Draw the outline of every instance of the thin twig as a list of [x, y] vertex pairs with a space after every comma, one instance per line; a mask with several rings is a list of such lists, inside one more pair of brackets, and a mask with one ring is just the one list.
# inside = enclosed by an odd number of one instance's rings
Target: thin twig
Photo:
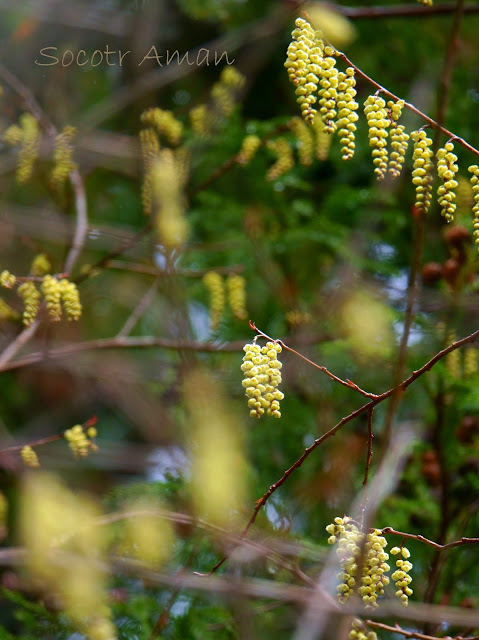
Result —
[[[159, 277], [172, 275], [156, 267], [144, 264], [117, 260], [110, 260], [105, 264], [105, 268], [122, 270], [145, 274]], [[207, 273], [213, 271], [219, 274], [226, 275], [243, 272], [245, 268], [241, 263], [229, 266], [223, 266], [201, 269], [176, 269], [173, 275], [190, 278], [201, 278]]]
[[429, 539], [419, 534], [413, 534], [401, 532], [396, 530], [391, 527], [386, 527], [381, 530], [382, 534], [388, 534], [397, 535], [405, 538], [417, 540], [435, 548], [436, 550], [441, 551], [445, 550], [466, 544], [479, 544], [479, 538], [462, 537], [461, 539], [445, 544], [440, 544]]
[[286, 350], [289, 351], [306, 362], [327, 375], [331, 379], [345, 386], [358, 392], [364, 396], [370, 398], [378, 398], [377, 394], [370, 393], [363, 390], [356, 384], [349, 380], [345, 381], [330, 372], [327, 368], [316, 363], [292, 348], [285, 344], [282, 340], [278, 339], [275, 340], [257, 328], [254, 322], [249, 321], [249, 326], [260, 336], [266, 339], [279, 344]]
[[368, 442], [366, 459], [365, 468], [364, 478], [362, 484], [364, 487], [367, 485], [369, 477], [369, 471], [373, 455], [373, 441], [374, 437], [373, 432], [373, 414], [374, 408], [371, 408], [368, 412]]
[[151, 286], [140, 300], [135, 308], [127, 319], [123, 326], [118, 333], [116, 337], [124, 337], [128, 336], [138, 321], [154, 299], [159, 285], [159, 278], [157, 277]]
[[[433, 636], [427, 635], [417, 632], [410, 631], [403, 629], [398, 625], [392, 626], [382, 623], [370, 620], [364, 620], [364, 623], [373, 628], [381, 629], [402, 635], [407, 638], [415, 638], [418, 640], [444, 640], [444, 638], [440, 638]], [[461, 637], [463, 636], [455, 636], [450, 640], [479, 640], [479, 636]]]
[[[412, 4], [410, 5], [399, 3], [395, 5], [366, 7], [352, 7], [344, 6], [334, 3], [325, 3], [326, 6], [330, 7], [336, 12], [353, 19], [387, 19], [394, 17], [428, 18], [432, 16], [446, 16], [452, 13], [456, 10], [456, 3], [450, 3], [440, 4], [436, 3], [432, 6], [416, 5]], [[479, 13], [479, 4], [472, 4], [464, 7], [464, 13], [469, 14]]]

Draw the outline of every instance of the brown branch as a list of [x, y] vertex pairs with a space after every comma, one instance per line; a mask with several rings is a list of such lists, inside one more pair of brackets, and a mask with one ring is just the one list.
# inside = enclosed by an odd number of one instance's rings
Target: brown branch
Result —
[[373, 441], [374, 437], [373, 432], [373, 414], [374, 408], [371, 408], [368, 412], [368, 443], [366, 459], [365, 468], [364, 478], [362, 484], [364, 487], [367, 485], [369, 477], [369, 471], [373, 455]]
[[[409, 631], [402, 629], [399, 625], [391, 626], [378, 622], [370, 620], [364, 620], [364, 623], [373, 628], [381, 629], [402, 635], [407, 638], [415, 638], [418, 640], [445, 640], [444, 638], [440, 638], [433, 636], [427, 635], [417, 632]], [[479, 640], [479, 636], [464, 637], [460, 636], [456, 636], [450, 639], [450, 636], [448, 636], [448, 640]]]
[[364, 396], [370, 398], [378, 398], [376, 394], [369, 393], [363, 390], [354, 383], [349, 380], [345, 381], [330, 372], [326, 367], [319, 365], [292, 348], [287, 345], [280, 339], [274, 339], [269, 336], [256, 327], [255, 323], [250, 320], [249, 325], [258, 335], [266, 339], [280, 344], [285, 350], [289, 351], [306, 362], [327, 375], [331, 379], [346, 387], [357, 391]]
[[[272, 484], [266, 493], [257, 501], [251, 517], [243, 531], [242, 536], [247, 536], [250, 529], [254, 523], [260, 510], [266, 503], [274, 492], [285, 483], [289, 476], [297, 469], [301, 467], [303, 463], [315, 449], [327, 439], [335, 434], [346, 424], [363, 413], [370, 411], [377, 405], [397, 392], [398, 387], [404, 391], [417, 379], [432, 368], [435, 364], [449, 353], [462, 346], [474, 341], [479, 338], [479, 330], [460, 340], [455, 342], [439, 352], [419, 369], [415, 371], [397, 387], [391, 389], [376, 397], [366, 404], [360, 407], [342, 419], [332, 428], [313, 442], [310, 446], [306, 448], [301, 456], [287, 469], [279, 480]], [[226, 561], [228, 557], [224, 556], [211, 570], [208, 575], [215, 572]]]
[[127, 319], [117, 335], [117, 337], [124, 337], [128, 336], [152, 302], [157, 292], [159, 281], [158, 276], [153, 283], [140, 300], [137, 305]]
[[[125, 261], [115, 260], [110, 260], [105, 264], [105, 268], [122, 270], [140, 273], [159, 277], [163, 276], [172, 276], [153, 266]], [[207, 273], [213, 271], [222, 275], [226, 275], [243, 272], [245, 267], [241, 264], [235, 264], [237, 265], [215, 267], [202, 269], [175, 269], [174, 275], [191, 278], [201, 278]]]
[[475, 538], [463, 537], [456, 541], [444, 544], [440, 544], [429, 539], [419, 534], [413, 534], [401, 532], [396, 530], [391, 527], [386, 527], [381, 530], [381, 534], [391, 534], [400, 536], [404, 538], [417, 540], [435, 548], [436, 550], [441, 551], [445, 550], [466, 544], [479, 544], [479, 538]]

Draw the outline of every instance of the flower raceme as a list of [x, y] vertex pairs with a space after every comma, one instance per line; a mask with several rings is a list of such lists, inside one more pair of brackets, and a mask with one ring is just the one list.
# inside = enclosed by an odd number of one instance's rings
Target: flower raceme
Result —
[[[384, 587], [390, 583], [390, 579], [387, 574], [391, 569], [387, 561], [390, 557], [386, 551], [387, 541], [379, 529], [374, 529], [366, 534], [361, 532], [357, 524], [348, 516], [335, 518], [333, 523], [327, 526], [326, 530], [330, 535], [328, 543], [337, 545], [336, 550], [341, 570], [338, 576], [340, 582], [337, 588], [339, 602], [344, 604], [356, 590], [362, 599], [366, 609], [372, 610], [378, 607], [377, 599], [384, 594]], [[407, 606], [409, 597], [413, 592], [409, 585], [412, 579], [409, 573], [413, 565], [408, 559], [411, 553], [404, 546], [391, 548], [390, 554], [395, 555], [401, 554], [401, 558], [396, 561], [397, 570], [392, 574], [391, 579], [395, 581], [396, 595], [401, 601], [403, 605]]]
[[281, 418], [280, 401], [284, 398], [284, 394], [277, 388], [282, 381], [281, 374], [282, 363], [278, 360], [278, 355], [283, 350], [278, 343], [268, 342], [263, 348], [256, 344], [246, 344], [243, 348], [245, 353], [241, 369], [245, 375], [242, 384], [245, 389], [245, 394], [248, 399], [248, 405], [251, 417], [259, 418], [266, 413], [266, 415]]

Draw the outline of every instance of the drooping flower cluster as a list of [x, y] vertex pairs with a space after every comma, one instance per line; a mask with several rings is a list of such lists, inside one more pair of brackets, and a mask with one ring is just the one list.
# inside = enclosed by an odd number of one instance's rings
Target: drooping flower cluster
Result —
[[344, 518], [338, 517], [334, 519], [334, 522], [326, 527], [326, 531], [331, 534], [328, 540], [329, 544], [338, 544], [336, 551], [340, 563], [341, 571], [338, 575], [340, 582], [337, 588], [339, 601], [344, 604], [352, 594], [356, 586], [359, 568], [358, 563], [361, 553], [361, 546], [364, 535], [359, 531], [357, 526], [349, 517], [345, 516]]
[[415, 206], [418, 211], [425, 213], [428, 211], [432, 197], [432, 188], [433, 152], [431, 148], [432, 144], [432, 139], [428, 137], [424, 130], [419, 130], [411, 133], [411, 138], [414, 142], [413, 155], [413, 164], [412, 181], [416, 191], [416, 199]]
[[[391, 568], [387, 563], [389, 556], [386, 550], [387, 542], [379, 529], [374, 529], [366, 535], [360, 531], [357, 524], [348, 516], [335, 518], [333, 523], [327, 526], [326, 531], [331, 535], [328, 539], [328, 544], [337, 544], [336, 551], [340, 564], [341, 570], [338, 576], [340, 583], [337, 588], [339, 600], [343, 605], [356, 590], [362, 599], [366, 609], [373, 609], [378, 607], [377, 598], [384, 594], [384, 589], [391, 581], [387, 575]], [[411, 553], [404, 547], [395, 547], [390, 551], [394, 555], [401, 554], [402, 558], [396, 561], [397, 569], [392, 576], [398, 590], [396, 594], [407, 607], [407, 599], [414, 592], [410, 588], [411, 578], [408, 573], [413, 565], [407, 560]]]
[[336, 60], [333, 56], [336, 51], [330, 46], [324, 47], [324, 56], [320, 63], [321, 71], [320, 87], [318, 91], [318, 98], [319, 112], [325, 124], [326, 132], [331, 134], [335, 132], [337, 127], [335, 120], [337, 113], [336, 104], [338, 97], [339, 73], [336, 67]]
[[479, 246], [479, 165], [471, 165], [467, 170], [472, 174], [470, 179], [472, 187], [474, 203], [473, 207], [474, 223], [474, 231], [475, 243]]
[[326, 132], [326, 127], [324, 123], [320, 118], [316, 118], [313, 124], [314, 129], [316, 134], [316, 154], [317, 158], [321, 161], [326, 161], [328, 157], [333, 137]]
[[405, 546], [401, 547], [393, 547], [390, 554], [395, 555], [401, 554], [403, 558], [399, 558], [395, 563], [398, 568], [391, 576], [394, 581], [397, 588], [396, 595], [401, 601], [404, 606], [408, 606], [408, 598], [412, 595], [413, 591], [409, 586], [412, 580], [412, 579], [408, 572], [412, 569], [412, 563], [407, 559], [411, 556], [409, 551]]
[[149, 127], [153, 127], [160, 135], [164, 135], [171, 145], [177, 145], [181, 140], [183, 129], [182, 123], [176, 119], [172, 112], [158, 108], [150, 108], [141, 114], [141, 122]]
[[366, 542], [364, 549], [365, 559], [363, 569], [363, 574], [361, 580], [361, 587], [359, 587], [358, 592], [367, 608], [372, 609], [377, 607], [377, 598], [384, 594], [384, 588], [389, 582], [389, 578], [386, 574], [391, 569], [387, 562], [389, 555], [384, 550], [387, 545], [386, 539], [382, 536], [380, 530], [375, 530], [367, 535]]
[[62, 295], [61, 290], [60, 281], [56, 278], [50, 275], [46, 275], [42, 281], [41, 288], [45, 301], [50, 318], [53, 321], [60, 321], [62, 313], [61, 302]]
[[245, 281], [244, 277], [238, 274], [231, 274], [227, 279], [226, 283], [227, 287], [229, 305], [234, 316], [240, 320], [245, 319], [247, 315], [246, 306], [246, 298]]
[[347, 161], [353, 157], [355, 149], [355, 132], [357, 128], [355, 123], [358, 119], [357, 109], [359, 105], [355, 100], [356, 92], [355, 88], [356, 84], [353, 67], [348, 67], [344, 73], [342, 72], [338, 74], [338, 97], [337, 101], [338, 117], [337, 123], [339, 130], [338, 134], [340, 138], [342, 159]]
[[321, 74], [321, 64], [323, 56], [323, 42], [317, 35], [311, 25], [304, 19], [298, 18], [295, 23], [296, 27], [292, 33], [292, 41], [288, 47], [285, 65], [291, 82], [296, 86], [295, 92], [303, 117], [310, 125], [314, 122], [317, 111], [313, 106], [317, 102], [316, 94], [318, 90], [319, 78]]
[[388, 162], [388, 154], [387, 147], [388, 129], [390, 122], [384, 99], [375, 95], [367, 98], [364, 104], [364, 112], [366, 116], [369, 132], [369, 145], [373, 148], [372, 152], [373, 162], [375, 166], [374, 172], [379, 180], [383, 180], [387, 172]]
[[248, 406], [250, 410], [250, 416], [258, 418], [265, 414], [279, 418], [281, 417], [279, 402], [284, 398], [284, 394], [277, 388], [282, 381], [281, 374], [282, 363], [278, 360], [278, 354], [282, 352], [281, 344], [269, 342], [263, 348], [256, 344], [246, 344], [243, 348], [245, 353], [241, 369], [245, 375], [242, 384], [245, 389], [245, 393], [248, 398]]
[[211, 271], [203, 276], [203, 282], [209, 291], [210, 297], [210, 324], [212, 330], [216, 330], [218, 327], [225, 308], [225, 290], [222, 276], [218, 273], [214, 271]]
[[18, 295], [22, 298], [24, 306], [23, 317], [23, 323], [27, 328], [31, 325], [37, 316], [40, 305], [40, 300], [41, 296], [35, 285], [32, 281], [26, 281], [19, 286], [17, 290]]
[[18, 183], [23, 184], [29, 180], [33, 172], [33, 167], [39, 153], [41, 137], [39, 126], [35, 118], [29, 113], [23, 113], [19, 119], [19, 125], [12, 125], [4, 132], [3, 137], [4, 143], [14, 146], [20, 145], [20, 149], [18, 155], [16, 177]]
[[391, 124], [390, 132], [391, 146], [391, 151], [389, 161], [389, 172], [394, 179], [400, 175], [404, 162], [408, 144], [409, 136], [405, 131], [405, 126], [398, 124], [404, 105], [403, 99], [397, 101], [389, 101], [387, 105], [389, 109]]
[[143, 209], [146, 215], [151, 214], [152, 208], [152, 181], [151, 168], [154, 161], [158, 156], [160, 149], [159, 139], [155, 130], [150, 128], [140, 130], [139, 137], [144, 169], [144, 177], [142, 187], [142, 197]]
[[291, 169], [294, 165], [294, 158], [292, 150], [288, 142], [285, 138], [280, 137], [275, 140], [269, 141], [267, 147], [278, 157], [274, 163], [269, 169], [266, 175], [266, 179], [269, 181], [273, 181], [277, 179], [282, 175]]
[[233, 67], [227, 66], [222, 71], [218, 82], [213, 85], [211, 95], [213, 102], [213, 109], [221, 116], [226, 118], [231, 115], [235, 107], [237, 95], [244, 85], [246, 80], [244, 76]]
[[75, 283], [71, 282], [67, 279], [63, 279], [59, 281], [59, 286], [61, 299], [68, 321], [78, 321], [82, 313], [82, 306], [80, 302], [79, 292]]
[[377, 640], [377, 634], [373, 631], [368, 629], [364, 623], [360, 619], [354, 618], [352, 623], [352, 627], [350, 631], [348, 636], [350, 640]]
[[89, 427], [86, 432], [82, 425], [78, 424], [69, 429], [64, 432], [64, 437], [75, 456], [76, 457], [86, 457], [90, 451], [97, 451], [97, 447], [91, 438], [94, 438], [97, 434], [95, 427]]
[[30, 272], [32, 276], [41, 277], [51, 273], [52, 267], [51, 263], [47, 255], [43, 253], [36, 255], [32, 261], [30, 268]]
[[72, 170], [76, 169], [78, 165], [72, 160], [73, 152], [72, 141], [76, 133], [76, 129], [71, 126], [66, 126], [56, 138], [53, 157], [54, 165], [50, 179], [52, 187], [58, 190], [64, 184]]
[[308, 166], [312, 164], [314, 147], [314, 142], [311, 129], [304, 121], [304, 120], [298, 117], [293, 117], [290, 123], [291, 129], [297, 141], [299, 162], [304, 166]]
[[455, 190], [458, 185], [455, 176], [458, 170], [457, 157], [454, 152], [454, 146], [452, 142], [448, 142], [444, 147], [438, 150], [436, 155], [438, 160], [437, 167], [438, 176], [444, 183], [438, 187], [438, 201], [441, 207], [441, 213], [445, 218], [447, 222], [453, 222], [456, 205], [454, 201], [456, 197]]
[[261, 139], [256, 135], [247, 135], [243, 140], [241, 148], [237, 156], [237, 162], [242, 165], [247, 165], [253, 158], [261, 145]]
[[28, 467], [32, 468], [36, 468], [40, 467], [39, 459], [37, 454], [31, 446], [27, 445], [22, 448], [20, 453], [22, 461]]
[[16, 277], [13, 273], [12, 275], [8, 270], [3, 270], [0, 274], [0, 285], [3, 287], [10, 289], [16, 284]]

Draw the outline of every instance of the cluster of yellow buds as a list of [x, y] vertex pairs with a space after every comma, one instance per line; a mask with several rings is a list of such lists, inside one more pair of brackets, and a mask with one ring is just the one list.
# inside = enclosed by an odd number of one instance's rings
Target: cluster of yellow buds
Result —
[[391, 150], [389, 162], [389, 172], [394, 178], [399, 176], [403, 166], [409, 140], [409, 136], [405, 131], [405, 127], [397, 123], [401, 115], [405, 103], [402, 99], [397, 101], [389, 101], [387, 105], [389, 109], [391, 124], [390, 134], [391, 144]]
[[282, 381], [281, 374], [282, 363], [278, 360], [278, 354], [282, 352], [281, 344], [270, 342], [262, 347], [256, 344], [246, 344], [243, 348], [245, 353], [241, 369], [245, 375], [242, 383], [247, 397], [251, 417], [259, 418], [265, 413], [280, 419], [280, 401], [284, 398], [284, 394], [277, 388]]
[[320, 86], [318, 92], [318, 99], [319, 111], [325, 125], [325, 129], [327, 133], [331, 134], [336, 131], [336, 126], [335, 119], [337, 114], [336, 105], [338, 97], [339, 74], [336, 65], [336, 60], [333, 56], [335, 51], [330, 45], [324, 48], [324, 56], [321, 61], [320, 65], [321, 69], [321, 75]]
[[71, 321], [77, 321], [80, 317], [82, 313], [82, 306], [80, 302], [79, 293], [76, 284], [66, 279], [61, 279], [59, 282], [59, 286], [62, 303], [68, 320]]
[[312, 319], [311, 313], [300, 311], [302, 310], [295, 309], [287, 312], [285, 317], [287, 322], [290, 326], [295, 328], [301, 325], [310, 323]]
[[479, 165], [471, 165], [467, 170], [472, 174], [470, 179], [472, 187], [474, 203], [473, 209], [474, 221], [474, 231], [475, 243], [479, 246]]
[[355, 88], [356, 84], [353, 67], [347, 67], [346, 72], [338, 73], [338, 96], [337, 100], [338, 118], [337, 124], [339, 129], [339, 134], [341, 146], [342, 160], [348, 160], [353, 157], [355, 149], [355, 132], [357, 128], [355, 123], [358, 119], [358, 115], [356, 111], [359, 105], [355, 100], [356, 92]]
[[219, 81], [212, 87], [211, 95], [213, 100], [215, 110], [223, 117], [229, 117], [233, 111], [236, 103], [235, 99], [237, 94], [245, 84], [245, 78], [242, 74], [232, 67], [227, 66], [223, 70], [220, 75]]
[[246, 299], [245, 280], [243, 276], [236, 274], [231, 274], [227, 279], [228, 302], [232, 312], [235, 317], [243, 321], [247, 317], [246, 304]]
[[[455, 379], [459, 379], [461, 374], [461, 370], [460, 353], [458, 349], [455, 349], [447, 354], [445, 358], [445, 365], [446, 369], [451, 376]], [[445, 344], [450, 345], [455, 342], [456, 338], [455, 330], [449, 330], [446, 334], [445, 338], [447, 343]]]
[[10, 289], [16, 284], [16, 276], [12, 274], [7, 270], [3, 270], [0, 274], [0, 285], [3, 287]]
[[299, 18], [295, 21], [296, 28], [292, 31], [292, 40], [288, 47], [285, 65], [291, 82], [296, 86], [295, 92], [301, 108], [302, 115], [310, 125], [314, 122], [317, 111], [313, 106], [318, 98], [314, 95], [318, 89], [319, 78], [321, 74], [321, 64], [323, 57], [323, 50], [324, 46], [319, 35], [306, 20]]
[[356, 618], [353, 620], [351, 629], [348, 636], [350, 640], [377, 640], [377, 634], [373, 631], [368, 629], [364, 623], [360, 619]]
[[211, 131], [209, 118], [208, 115], [208, 108], [206, 104], [201, 104], [194, 107], [190, 110], [189, 115], [191, 126], [194, 132], [198, 135], [202, 137], [207, 137]]
[[270, 167], [266, 175], [266, 179], [269, 181], [273, 181], [277, 179], [282, 175], [291, 169], [294, 165], [294, 158], [292, 150], [289, 144], [285, 138], [280, 137], [275, 140], [268, 142], [267, 147], [276, 154], [277, 158], [276, 162]]
[[419, 3], [424, 5], [427, 6], [433, 6], [433, 0], [418, 0]]
[[247, 135], [243, 140], [241, 148], [236, 158], [238, 163], [242, 165], [247, 165], [253, 158], [261, 145], [261, 139], [256, 135]]
[[159, 152], [158, 157], [150, 168], [148, 176], [155, 213], [155, 222], [159, 239], [163, 245], [170, 248], [181, 246], [186, 240], [188, 232], [188, 226], [185, 214], [185, 205], [183, 193], [183, 189], [186, 173], [185, 167], [179, 161], [175, 153], [170, 149], [164, 149]]
[[51, 273], [52, 267], [51, 263], [47, 255], [42, 253], [35, 256], [32, 262], [30, 267], [30, 271], [31, 275], [37, 277], [41, 277], [47, 274]]
[[438, 202], [441, 207], [441, 214], [446, 218], [447, 222], [453, 221], [456, 205], [454, 201], [456, 196], [454, 191], [458, 184], [457, 180], [455, 180], [455, 176], [458, 170], [457, 157], [454, 152], [454, 146], [452, 142], [448, 142], [445, 146], [437, 151], [437, 170], [439, 177], [444, 183], [438, 187]]
[[76, 129], [71, 126], [66, 126], [56, 138], [53, 158], [54, 164], [51, 176], [51, 183], [54, 189], [59, 189], [67, 179], [72, 170], [77, 168], [76, 163], [72, 160], [73, 152], [72, 141], [76, 133]]
[[432, 188], [433, 152], [431, 148], [432, 144], [432, 139], [428, 137], [424, 130], [419, 130], [411, 133], [411, 138], [414, 142], [413, 155], [413, 165], [412, 180], [416, 193], [416, 200], [415, 205], [418, 211], [426, 213], [430, 207]]
[[363, 569], [363, 574], [361, 580], [362, 585], [359, 587], [358, 592], [367, 608], [372, 609], [377, 607], [377, 598], [384, 594], [384, 588], [389, 582], [389, 577], [385, 574], [391, 569], [387, 562], [389, 555], [384, 550], [387, 545], [387, 541], [381, 534], [380, 530], [375, 530], [367, 535], [366, 542], [364, 549], [365, 559]]
[[2, 298], [0, 298], [0, 320], [18, 320], [19, 314]]
[[479, 354], [477, 348], [473, 347], [470, 347], [464, 350], [464, 377], [470, 377], [474, 375], [478, 372], [479, 368], [478, 366], [479, 362]]
[[221, 275], [214, 271], [210, 271], [203, 276], [203, 282], [209, 291], [210, 297], [210, 322], [212, 330], [216, 330], [218, 327], [225, 308], [225, 292], [223, 279]]
[[320, 118], [316, 118], [313, 124], [314, 129], [316, 134], [316, 154], [317, 158], [321, 161], [326, 161], [328, 157], [333, 137], [333, 136], [326, 132], [326, 126]]
[[42, 281], [41, 288], [45, 301], [50, 318], [53, 321], [60, 321], [62, 313], [61, 300], [62, 296], [61, 292], [60, 281], [56, 278], [50, 275], [46, 275]]
[[405, 547], [393, 547], [390, 551], [392, 555], [399, 555], [403, 556], [396, 561], [396, 565], [398, 568], [391, 576], [394, 581], [397, 588], [396, 595], [401, 601], [404, 606], [408, 606], [408, 598], [412, 595], [413, 591], [409, 586], [412, 580], [412, 579], [408, 572], [412, 569], [412, 563], [407, 559], [411, 556], [409, 550]]
[[304, 166], [308, 166], [312, 164], [314, 147], [314, 142], [312, 133], [310, 128], [304, 121], [304, 120], [298, 117], [293, 117], [290, 123], [290, 127], [297, 141], [298, 149], [298, 155], [300, 163]]
[[27, 328], [31, 325], [37, 316], [40, 305], [40, 300], [41, 296], [35, 285], [32, 281], [26, 281], [17, 288], [17, 293], [22, 299], [24, 304], [23, 319], [23, 323]]
[[90, 451], [97, 451], [97, 445], [91, 440], [97, 436], [97, 429], [93, 426], [88, 427], [86, 432], [82, 425], [78, 424], [69, 429], [64, 432], [64, 437], [76, 457], [86, 457]]
[[29, 113], [25, 113], [20, 116], [19, 120], [20, 126], [16, 125], [11, 126], [3, 133], [3, 140], [8, 144], [12, 146], [20, 145], [17, 167], [16, 177], [18, 182], [22, 184], [28, 181], [32, 174], [34, 164], [38, 155], [40, 147], [41, 135], [37, 120]]
[[27, 445], [22, 448], [20, 453], [22, 461], [28, 467], [32, 468], [36, 468], [40, 467], [39, 459], [37, 454], [31, 446]]
[[326, 531], [331, 535], [328, 539], [328, 544], [338, 544], [336, 552], [340, 562], [341, 572], [337, 575], [341, 582], [337, 588], [339, 602], [344, 604], [352, 594], [356, 585], [357, 576], [359, 571], [358, 562], [361, 552], [360, 547], [364, 536], [359, 530], [355, 523], [349, 517], [345, 516], [344, 518], [336, 517], [333, 523], [327, 526]]
[[160, 145], [157, 133], [151, 127], [140, 131], [139, 137], [144, 167], [144, 178], [142, 186], [142, 197], [143, 209], [146, 215], [151, 214], [152, 206], [152, 183], [151, 168], [154, 162], [158, 157], [160, 149]]
[[164, 135], [172, 145], [176, 145], [180, 143], [183, 131], [183, 126], [181, 122], [177, 120], [171, 111], [163, 110], [159, 108], [150, 108], [142, 114], [140, 119], [142, 123], [156, 129], [160, 135]]
[[364, 112], [366, 116], [369, 132], [369, 145], [373, 147], [372, 156], [375, 167], [374, 171], [380, 181], [386, 175], [388, 163], [388, 156], [387, 145], [388, 129], [390, 122], [384, 99], [375, 95], [367, 98], [364, 104]]

